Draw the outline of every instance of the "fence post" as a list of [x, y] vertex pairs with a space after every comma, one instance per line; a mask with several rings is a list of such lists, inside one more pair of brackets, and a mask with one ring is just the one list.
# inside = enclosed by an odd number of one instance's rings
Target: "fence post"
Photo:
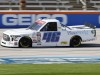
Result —
[[9, 10], [12, 10], [12, 1], [10, 0], [8, 0], [9, 4]]

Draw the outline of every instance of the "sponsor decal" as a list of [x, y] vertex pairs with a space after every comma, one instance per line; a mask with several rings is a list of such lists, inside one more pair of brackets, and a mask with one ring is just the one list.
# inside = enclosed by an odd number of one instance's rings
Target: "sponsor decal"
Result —
[[37, 34], [37, 44], [40, 45], [41, 45], [41, 33], [39, 31]]
[[46, 40], [46, 42], [58, 42], [61, 34], [60, 32], [46, 32], [45, 34], [44, 32], [43, 39], [44, 40]]
[[68, 42], [66, 41], [62, 41], [61, 44], [68, 44]]
[[32, 40], [33, 43], [37, 43], [37, 40], [35, 39]]
[[61, 27], [58, 27], [58, 29], [61, 29]]
[[37, 43], [37, 38], [36, 37], [32, 37], [32, 41], [33, 43]]
[[18, 45], [18, 42], [14, 42], [14, 45]]
[[42, 25], [46, 23], [46, 22], [39, 19], [40, 20], [36, 20], [36, 24], [37, 23]]
[[[61, 21], [63, 24], [67, 24], [67, 16], [64, 14], [5, 14], [0, 16], [3, 16], [1, 18], [1, 22], [3, 26], [17, 26], [17, 25], [21, 26], [30, 25], [34, 23], [37, 19], [39, 19], [43, 18], [41, 19], [46, 18], [55, 18]], [[39, 20], [38, 22], [41, 23], [45, 23]]]
[[16, 28], [21, 27], [27, 27], [32, 24], [38, 19], [49, 18], [55, 18], [59, 20], [62, 24], [70, 26], [75, 25], [82, 25], [87, 22], [88, 23], [92, 23], [90, 24], [96, 25], [97, 28], [100, 28], [100, 14], [87, 14], [89, 15], [85, 14], [73, 14], [75, 13], [71, 14], [37, 14], [39, 13], [35, 14], [23, 14], [25, 13], [21, 14], [17, 13], [19, 14], [0, 14], [0, 27], [3, 28], [11, 28], [14, 27], [14, 28], [18, 27]]
[[68, 35], [75, 35], [79, 34], [86, 35], [88, 34], [88, 31], [84, 31], [86, 30], [82, 31], [68, 31]]

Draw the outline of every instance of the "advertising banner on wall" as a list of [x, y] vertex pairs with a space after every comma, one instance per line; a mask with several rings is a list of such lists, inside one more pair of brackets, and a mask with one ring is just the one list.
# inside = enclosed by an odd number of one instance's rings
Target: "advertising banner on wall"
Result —
[[29, 13], [25, 13], [17, 12], [18, 13], [12, 12], [14, 13], [3, 13], [5, 14], [1, 13], [0, 14], [0, 28], [23, 28], [27, 27], [35, 22], [35, 20], [39, 19], [48, 18], [52, 18], [50, 19], [54, 18], [58, 19], [61, 23], [68, 26], [75, 25], [82, 25], [86, 23], [91, 23], [92, 25], [96, 25], [97, 28], [100, 28], [100, 14], [98, 13], [86, 13], [88, 12], [82, 13], [73, 13], [75, 12], [71, 13], [69, 12], [65, 13], [67, 12], [59, 13], [58, 12], [56, 13], [57, 12], [53, 13], [54, 12], [50, 13], [49, 12], [43, 13], [36, 13], [32, 12], [34, 13], [30, 12], [32, 13], [27, 12]]

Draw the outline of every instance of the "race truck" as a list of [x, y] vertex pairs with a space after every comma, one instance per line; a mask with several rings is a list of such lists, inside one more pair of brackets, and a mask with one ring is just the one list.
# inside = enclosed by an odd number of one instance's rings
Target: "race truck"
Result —
[[59, 22], [59, 20], [55, 19], [39, 19], [37, 20], [31, 25], [27, 28], [23, 28], [17, 29], [5, 30], [7, 31], [3, 32], [3, 37], [1, 41], [1, 45], [3, 46], [10, 47], [25, 47], [23, 48], [32, 47], [36, 47], [51, 46], [49, 47], [53, 46], [55, 47], [58, 46], [69, 46], [76, 47], [80, 46], [82, 42], [84, 42], [94, 40], [96, 39], [96, 31], [95, 26], [91, 25], [92, 24], [78, 25], [66, 26]]

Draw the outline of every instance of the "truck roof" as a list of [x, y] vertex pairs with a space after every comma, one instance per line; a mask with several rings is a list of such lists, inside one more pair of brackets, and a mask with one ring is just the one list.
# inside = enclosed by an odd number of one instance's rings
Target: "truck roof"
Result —
[[42, 21], [49, 22], [58, 22], [58, 20], [56, 19], [42, 19]]

